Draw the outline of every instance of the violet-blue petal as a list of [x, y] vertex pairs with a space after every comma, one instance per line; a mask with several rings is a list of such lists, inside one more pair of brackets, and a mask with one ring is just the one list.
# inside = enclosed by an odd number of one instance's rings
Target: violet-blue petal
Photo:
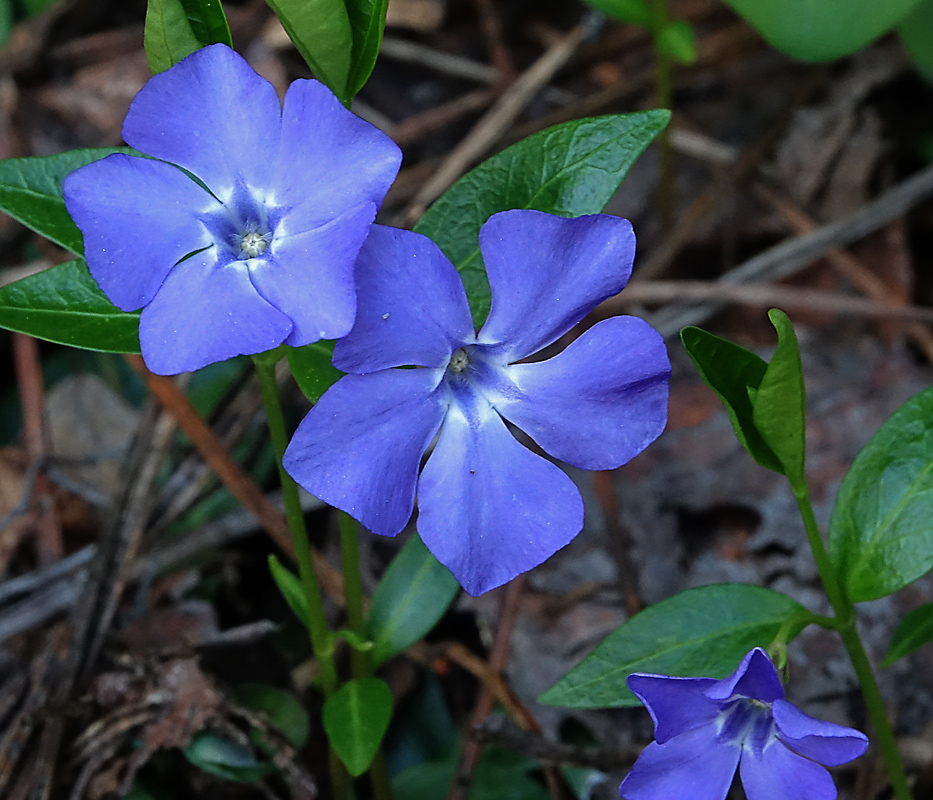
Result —
[[468, 593], [476, 597], [539, 565], [573, 539], [583, 526], [582, 498], [570, 479], [556, 466], [529, 451], [511, 435], [501, 418], [490, 408], [465, 410], [455, 403], [449, 409], [436, 446], [423, 471], [419, 483], [419, 504], [418, 531], [427, 548], [449, 569]]
[[692, 729], [709, 724], [715, 720], [721, 709], [721, 704], [708, 698], [704, 693], [716, 680], [709, 678], [688, 678], [639, 673], [634, 673], [627, 678], [627, 685], [647, 708], [655, 725], [655, 738], [659, 744], [663, 744], [672, 738]]
[[439, 370], [413, 369], [409, 370], [388, 370], [363, 376], [347, 375], [325, 393], [299, 426], [285, 454], [283, 464], [291, 476], [308, 491], [328, 503], [347, 512], [374, 533], [390, 536], [398, 534], [408, 522], [413, 509], [418, 469], [421, 458], [440, 426], [444, 416], [446, 393], [437, 389], [442, 374]]
[[123, 138], [129, 145], [147, 154], [184, 167], [204, 182], [224, 203], [229, 199], [238, 180], [253, 188], [266, 187], [279, 150], [281, 106], [273, 86], [253, 70], [242, 57], [224, 44], [214, 44], [196, 51], [171, 68], [152, 77], [135, 97], [123, 124]]
[[214, 249], [210, 249], [181, 262], [171, 271], [156, 296], [142, 311], [139, 329], [141, 351], [148, 368], [158, 374], [175, 374], [192, 370], [239, 355], [263, 352], [281, 344], [291, 331], [292, 323], [287, 317], [261, 297], [252, 285], [245, 262], [218, 263]]
[[732, 782], [741, 751], [736, 745], [718, 743], [716, 726], [711, 724], [690, 730], [662, 744], [653, 741], [641, 754], [632, 769], [620, 785], [619, 795], [626, 800], [724, 800]]
[[510, 210], [493, 215], [481, 228], [479, 240], [492, 292], [491, 312], [479, 335], [480, 342], [500, 345], [499, 350], [509, 361], [516, 361], [534, 353], [562, 336], [601, 301], [620, 292], [630, 277], [635, 249], [635, 239], [630, 221], [608, 215], [593, 215], [567, 219], [531, 210]]
[[221, 205], [180, 170], [166, 163], [120, 154], [114, 154], [74, 171], [64, 179], [63, 190], [66, 207], [84, 237], [85, 255], [91, 273], [111, 302], [123, 311], [135, 311], [151, 300], [174, 265], [187, 254], [211, 244], [210, 236], [198, 219], [198, 212], [217, 212]]
[[356, 312], [356, 294], [353, 277], [353, 264], [375, 216], [375, 206], [370, 203], [351, 209], [339, 217], [316, 228], [305, 229], [292, 211], [282, 222], [283, 234], [276, 235], [265, 257], [250, 261], [253, 283], [262, 296], [292, 319], [295, 327], [285, 343], [298, 347], [324, 339], [335, 339], [346, 335], [352, 328]]
[[707, 690], [707, 696], [715, 700], [725, 700], [735, 694], [743, 695], [767, 703], [784, 698], [784, 690], [774, 666], [767, 654], [760, 647], [756, 647], [745, 656], [736, 671], [726, 678], [717, 682]]
[[641, 452], [663, 432], [666, 423], [669, 388], [670, 364], [663, 338], [643, 320], [633, 317], [615, 317], [601, 322], [582, 335], [557, 356], [542, 362], [513, 365], [504, 369], [519, 392], [496, 398], [495, 405], [502, 415], [529, 435], [551, 456], [582, 469], [604, 470], [617, 468]]
[[802, 711], [785, 699], [777, 699], [772, 705], [772, 711], [779, 738], [788, 747], [799, 755], [827, 766], [835, 766], [846, 763], [863, 755], [868, 746], [868, 737], [862, 732], [852, 728], [813, 718]]
[[401, 150], [386, 134], [347, 110], [324, 85], [314, 80], [297, 80], [290, 85], [285, 98], [282, 119], [280, 149], [267, 149], [270, 159], [264, 163], [276, 204], [288, 207], [308, 206], [321, 216], [321, 222], [364, 203], [373, 203], [379, 208], [401, 164]]
[[773, 740], [759, 753], [747, 748], [743, 749], [739, 768], [741, 780], [748, 800], [836, 800], [837, 790], [830, 775], [825, 768], [792, 752], [777, 740]]
[[395, 366], [411, 365], [438, 367], [446, 365], [454, 349], [473, 336], [473, 327], [463, 283], [454, 267], [435, 244], [425, 236], [405, 230], [374, 225], [360, 253], [355, 269], [358, 305], [356, 321], [350, 334], [335, 344], [334, 365], [345, 372], [364, 373]]

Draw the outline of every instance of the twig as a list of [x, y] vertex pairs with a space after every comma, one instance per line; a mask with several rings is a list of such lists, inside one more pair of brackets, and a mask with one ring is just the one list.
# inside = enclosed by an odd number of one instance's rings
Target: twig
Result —
[[445, 53], [415, 42], [385, 36], [381, 45], [380, 56], [428, 67], [444, 74], [491, 85], [496, 84], [500, 79], [500, 74], [496, 67], [454, 54]]
[[499, 80], [504, 83], [510, 83], [514, 77], [514, 66], [503, 36], [500, 15], [491, 0], [473, 0], [479, 13], [481, 26], [490, 60], [496, 70]]
[[454, 122], [467, 114], [485, 108], [496, 96], [496, 91], [489, 89], [478, 89], [444, 104], [407, 118], [387, 132], [398, 145], [403, 147]]

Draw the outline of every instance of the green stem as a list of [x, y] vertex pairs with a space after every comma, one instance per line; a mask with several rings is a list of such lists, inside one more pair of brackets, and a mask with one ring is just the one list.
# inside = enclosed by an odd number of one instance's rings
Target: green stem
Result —
[[[260, 385], [281, 483], [286, 516], [291, 533], [301, 582], [307, 602], [309, 615], [308, 631], [314, 654], [318, 661], [324, 697], [330, 697], [338, 688], [339, 682], [334, 655], [333, 637], [328, 626], [321, 592], [314, 566], [297, 485], [282, 465], [282, 458], [289, 441], [275, 376], [275, 360], [266, 354], [253, 358]], [[348, 776], [336, 753], [331, 748], [330, 755], [331, 777], [334, 798], [349, 798], [351, 789]]]
[[[662, 51], [659, 44], [660, 34], [670, 22], [667, 0], [651, 0], [650, 6], [652, 34], [656, 65], [656, 105], [660, 108], [671, 109], [673, 97], [673, 59]], [[672, 147], [670, 137], [670, 127], [666, 126], [657, 137], [659, 157], [659, 183], [657, 193], [657, 207], [663, 228], [668, 229], [673, 226], [674, 175]]]
[[828, 598], [838, 619], [838, 629], [857, 675], [878, 745], [886, 766], [895, 797], [899, 800], [913, 800], [894, 736], [872, 668], [857, 630], [855, 607], [845, 593], [832, 566], [816, 521], [805, 480], [801, 479], [797, 481], [791, 480], [796, 500], [804, 521], [806, 531], [821, 579]]

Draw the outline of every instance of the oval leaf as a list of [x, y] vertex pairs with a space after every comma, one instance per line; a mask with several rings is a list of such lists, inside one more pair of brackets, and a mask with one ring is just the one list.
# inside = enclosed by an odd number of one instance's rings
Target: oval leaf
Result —
[[383, 36], [388, 5], [388, 0], [347, 0], [347, 10], [353, 36], [353, 60], [348, 86], [348, 92], [351, 99], [361, 89], [368, 79], [376, 62]]
[[233, 44], [229, 26], [220, 0], [181, 0], [192, 31], [202, 46], [218, 43], [222, 43], [232, 48]]
[[928, 81], [933, 81], [933, 0], [923, 0], [903, 21], [898, 29], [901, 42], [911, 58], [914, 66], [921, 75]]
[[0, 288], [0, 327], [50, 341], [90, 350], [118, 353], [139, 353], [138, 328], [139, 314], [122, 312], [110, 303], [92, 278], [83, 260], [74, 260], [56, 266]]
[[280, 561], [274, 554], [269, 554], [268, 561], [270, 571], [274, 580], [282, 595], [291, 609], [306, 628], [310, 626], [310, 615], [306, 596], [299, 578], [282, 565]]
[[0, 210], [51, 241], [78, 255], [83, 255], [83, 238], [67, 212], [62, 195], [62, 181], [70, 172], [113, 153], [135, 153], [130, 148], [96, 148], [74, 150], [49, 156], [6, 159], [0, 160]]
[[859, 454], [843, 481], [832, 516], [829, 535], [831, 557], [850, 599], [857, 602], [880, 598], [901, 589], [933, 568], [933, 459], [933, 389], [929, 389], [909, 400], [889, 418]]
[[374, 593], [368, 624], [370, 638], [374, 641], [373, 658], [377, 665], [405, 650], [429, 632], [443, 615], [459, 592], [459, 584], [449, 571], [434, 558], [417, 535], [413, 535], [392, 561]]
[[676, 676], [699, 676], [721, 678], [733, 671], [743, 656], [754, 646], [767, 646], [785, 621], [804, 610], [798, 603], [785, 595], [765, 588], [744, 584], [720, 584], [691, 589], [654, 604], [634, 616], [610, 635], [588, 656], [540, 698], [540, 702], [555, 706], [579, 708], [599, 708], [637, 706], [640, 702], [626, 685], [626, 679], [634, 671]]
[[202, 46], [194, 32], [190, 21], [180, 0], [148, 0], [144, 32], [144, 46], [149, 66], [153, 73], [158, 73], [168, 69]]
[[660, 51], [683, 64], [693, 64], [697, 58], [697, 52], [695, 34], [690, 24], [682, 20], [676, 20], [668, 23], [657, 37], [657, 45]]
[[651, 12], [645, 0], [585, 0], [588, 5], [612, 18], [625, 23], [633, 23], [648, 29], [652, 26]]
[[668, 123], [671, 113], [663, 109], [642, 112], [576, 120], [552, 127], [528, 137], [485, 161], [460, 179], [429, 208], [414, 230], [431, 238], [460, 271], [477, 328], [485, 321], [490, 305], [490, 291], [478, 244], [479, 229], [493, 213], [515, 208], [532, 209], [567, 217], [601, 212], [615, 193], [634, 162]]
[[287, 348], [287, 357], [290, 370], [301, 390], [312, 403], [316, 403], [327, 389], [345, 374], [332, 365], [334, 341], [320, 341], [303, 347]]
[[933, 602], [919, 607], [908, 613], [900, 622], [895, 630], [887, 653], [881, 667], [887, 667], [933, 640]]
[[364, 678], [351, 681], [345, 684], [326, 700], [322, 714], [323, 724], [330, 743], [351, 775], [355, 777], [366, 771], [378, 750], [391, 718], [393, 701], [392, 694], [385, 682], [377, 678]]
[[201, 733], [182, 751], [188, 761], [206, 772], [237, 782], [252, 783], [275, 769], [271, 765], [259, 762], [248, 749], [237, 743], [219, 737], [210, 733]]
[[[275, 687], [263, 684], [242, 684], [235, 689], [235, 699], [246, 708], [263, 712], [272, 724], [281, 731], [294, 748], [300, 749], [306, 743], [310, 729], [310, 721], [307, 713], [295, 697], [290, 694]], [[267, 755], [275, 756], [274, 752]]]

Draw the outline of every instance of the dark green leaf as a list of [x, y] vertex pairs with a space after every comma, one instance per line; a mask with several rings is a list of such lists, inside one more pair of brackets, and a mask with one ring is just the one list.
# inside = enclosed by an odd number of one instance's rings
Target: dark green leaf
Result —
[[912, 653], [927, 643], [933, 641], [933, 603], [929, 603], [912, 610], [902, 619], [893, 633], [888, 651], [881, 666], [888, 667], [900, 659]]
[[300, 348], [287, 348], [287, 355], [289, 367], [299, 387], [312, 403], [316, 403], [327, 389], [345, 374], [332, 365], [334, 341], [320, 341]]
[[697, 676], [721, 678], [734, 671], [743, 656], [754, 646], [767, 646], [785, 621], [804, 610], [796, 601], [778, 592], [748, 584], [718, 584], [688, 590], [652, 605], [635, 615], [603, 641], [596, 649], [540, 698], [540, 702], [556, 706], [579, 708], [600, 708], [634, 706], [640, 703], [626, 686], [626, 679], [633, 671], [678, 676]]
[[273, 766], [258, 761], [249, 750], [241, 745], [219, 737], [210, 733], [200, 733], [183, 752], [188, 761], [206, 772], [237, 782], [250, 783], [255, 781], [272, 771]]
[[774, 471], [783, 472], [781, 463], [765, 442], [753, 422], [753, 412], [749, 389], [757, 389], [768, 367], [767, 363], [757, 355], [740, 346], [695, 327], [689, 327], [681, 330], [681, 340], [703, 379], [718, 396], [726, 408], [737, 437], [742, 445], [759, 464]]
[[479, 229], [493, 213], [516, 208], [534, 209], [567, 217], [601, 212], [615, 193], [633, 163], [670, 120], [670, 112], [662, 109], [642, 112], [576, 120], [552, 127], [526, 138], [487, 160], [457, 181], [426, 213], [414, 229], [435, 241], [460, 272], [465, 284], [475, 324], [480, 326], [490, 310], [490, 291], [478, 244]]
[[860, 453], [842, 482], [830, 525], [830, 555], [850, 599], [857, 602], [883, 597], [907, 585], [933, 568], [933, 392], [932, 388], [913, 397], [888, 419]]
[[374, 594], [369, 619], [369, 635], [375, 643], [373, 658], [377, 665], [405, 650], [429, 632], [445, 612], [459, 591], [459, 585], [451, 573], [432, 556], [417, 535], [413, 535], [392, 561]]
[[62, 181], [72, 171], [114, 153], [134, 153], [129, 148], [95, 148], [70, 151], [50, 156], [20, 158], [0, 160], [0, 210], [46, 238], [78, 255], [83, 254], [83, 238], [67, 212], [62, 195]]
[[144, 33], [144, 46], [149, 66], [153, 73], [159, 73], [169, 68], [201, 47], [201, 43], [196, 36], [181, 0], [148, 0]]
[[297, 699], [290, 694], [272, 686], [261, 684], [245, 684], [237, 687], [234, 694], [238, 703], [250, 709], [263, 712], [274, 726], [279, 729], [294, 747], [300, 749], [306, 742], [309, 734], [310, 724], [308, 715]]
[[695, 62], [697, 57], [696, 42], [693, 29], [688, 22], [677, 20], [668, 23], [657, 37], [657, 44], [661, 52], [684, 64], [691, 64]]
[[349, 80], [348, 93], [351, 98], [364, 86], [375, 64], [383, 37], [388, 0], [347, 0], [347, 10], [353, 35], [353, 61]]
[[385, 682], [377, 678], [362, 678], [346, 683], [325, 701], [322, 715], [325, 731], [332, 746], [352, 776], [358, 776], [368, 768], [377, 751], [391, 719], [393, 700], [391, 692]]
[[309, 628], [310, 618], [306, 596], [299, 578], [282, 565], [274, 554], [270, 554], [268, 560], [270, 571], [277, 586], [289, 606], [305, 627]]
[[352, 31], [344, 0], [267, 0], [301, 55], [316, 75], [344, 104], [349, 102], [348, 84], [353, 47]]
[[623, 22], [636, 24], [647, 29], [652, 27], [651, 13], [645, 0], [585, 0], [588, 5], [614, 19]]
[[900, 24], [898, 31], [902, 43], [911, 58], [915, 68], [928, 81], [933, 81], [933, 0], [923, 0]]
[[798, 343], [792, 326], [785, 313], [773, 308], [769, 313], [769, 318], [778, 332], [779, 344], [753, 397], [753, 421], [762, 438], [781, 463], [783, 471], [794, 485], [803, 485], [805, 453], [805, 387]]
[[860, 50], [903, 20], [918, 5], [918, 0], [820, 0], [726, 0], [727, 4], [759, 31], [768, 42], [788, 55], [807, 61], [825, 61], [848, 55]]
[[13, 21], [13, 17], [12, 0], [0, 0], [0, 48], [5, 43], [12, 29]]
[[226, 17], [220, 0], [181, 0], [192, 31], [200, 43], [205, 46], [216, 43], [221, 43], [233, 47], [232, 39]]
[[139, 314], [122, 312], [109, 302], [91, 276], [83, 259], [64, 263], [0, 288], [0, 327], [50, 341], [91, 350], [120, 353], [139, 353], [138, 330]]

